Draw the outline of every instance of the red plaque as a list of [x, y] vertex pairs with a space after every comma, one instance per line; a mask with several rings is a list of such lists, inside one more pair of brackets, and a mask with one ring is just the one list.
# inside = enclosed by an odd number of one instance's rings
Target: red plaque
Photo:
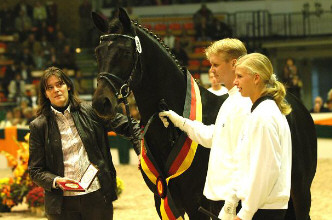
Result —
[[84, 192], [85, 190], [79, 183], [71, 182], [59, 182], [58, 184], [60, 188], [64, 191], [69, 191]]
[[97, 167], [91, 164], [90, 164], [86, 170], [85, 171], [79, 182], [62, 182], [58, 183], [60, 188], [64, 191], [70, 191], [83, 192], [87, 190], [89, 188], [93, 181], [95, 179], [98, 172], [98, 171]]

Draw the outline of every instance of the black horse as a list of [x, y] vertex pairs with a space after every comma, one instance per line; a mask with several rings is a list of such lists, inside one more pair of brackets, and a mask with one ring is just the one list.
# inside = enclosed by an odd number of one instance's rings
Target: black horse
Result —
[[[119, 100], [124, 100], [128, 94], [129, 88], [133, 91], [141, 116], [141, 124], [149, 127], [145, 136], [145, 142], [149, 147], [149, 154], [152, 155], [159, 174], [167, 176], [167, 168], [168, 159], [174, 146], [174, 141], [182, 132], [175, 129], [165, 129], [159, 120], [149, 120], [160, 111], [160, 102], [165, 99], [163, 109], [169, 108], [181, 115], [184, 109], [187, 89], [187, 80], [189, 76], [184, 69], [179, 66], [175, 58], [159, 38], [147, 29], [131, 22], [126, 12], [120, 8], [118, 16], [109, 23], [94, 12], [92, 16], [97, 28], [105, 34], [101, 38], [100, 44], [96, 49], [96, 55], [99, 69], [98, 84], [93, 99], [93, 107], [102, 117], [111, 117], [115, 114], [117, 105]], [[287, 118], [291, 129], [293, 149], [292, 180], [291, 197], [286, 219], [310, 219], [309, 214], [311, 203], [310, 187], [315, 174], [317, 161], [317, 140], [313, 121], [309, 113], [299, 100], [288, 93], [287, 100], [292, 105], [293, 111]], [[202, 194], [207, 169], [209, 150], [199, 146], [191, 165], [186, 172], [168, 182], [167, 190], [171, 195], [173, 202], [171, 206], [176, 207], [177, 214], [181, 216], [187, 213], [190, 219], [210, 219], [197, 211], [198, 207], [208, 205]], [[199, 88], [202, 99], [203, 124], [214, 124], [216, 116], [221, 105], [228, 95], [217, 97], [203, 88]], [[151, 183], [144, 172], [142, 172], [144, 180], [155, 194], [156, 207], [160, 217], [162, 215], [158, 207], [162, 201], [163, 196], [151, 187]]]

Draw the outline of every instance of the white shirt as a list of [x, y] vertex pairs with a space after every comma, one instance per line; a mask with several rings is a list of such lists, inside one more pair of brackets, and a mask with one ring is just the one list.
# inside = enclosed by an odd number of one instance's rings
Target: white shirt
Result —
[[290, 129], [286, 118], [280, 111], [274, 100], [265, 100], [260, 103], [253, 111], [247, 119], [240, 136], [239, 143], [236, 152], [236, 164], [238, 165], [233, 184], [235, 193], [232, 198], [227, 200], [233, 203], [242, 200], [242, 208], [237, 215], [243, 220], [250, 220], [258, 209], [287, 209], [290, 194], [291, 180], [291, 167], [292, 159], [291, 138]]
[[249, 115], [252, 104], [251, 99], [242, 97], [237, 88], [233, 87], [229, 92], [229, 96], [220, 108], [215, 124], [208, 126], [196, 121], [191, 121], [187, 119], [185, 125], [185, 130], [190, 138], [203, 146], [211, 149], [207, 174], [205, 185], [203, 193], [208, 199], [216, 201], [225, 200], [228, 196], [231, 186], [232, 176], [235, 170], [234, 152], [236, 147], [239, 135], [245, 118]]
[[212, 87], [208, 88], [208, 92], [209, 91], [213, 93], [218, 96], [224, 95], [224, 94], [228, 93], [228, 91], [226, 87], [222, 86], [221, 87], [219, 90], [214, 90]]
[[[90, 163], [87, 153], [83, 145], [83, 143], [79, 135], [72, 117], [70, 113], [70, 106], [65, 110], [63, 114], [55, 109], [51, 106], [52, 111], [56, 114], [56, 121], [60, 131], [62, 147], [64, 167], [64, 177], [70, 178], [74, 180], [79, 181], [83, 175]], [[78, 192], [64, 191], [64, 196], [73, 196], [85, 194], [98, 190], [100, 186], [98, 179], [99, 178], [95, 178], [88, 190], [84, 192]]]

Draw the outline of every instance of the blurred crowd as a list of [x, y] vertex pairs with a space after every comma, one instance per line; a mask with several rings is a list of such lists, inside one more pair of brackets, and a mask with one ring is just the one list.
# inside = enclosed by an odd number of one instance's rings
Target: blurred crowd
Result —
[[75, 52], [70, 39], [65, 36], [58, 23], [58, 17], [56, 1], [49, 1], [45, 4], [38, 0], [34, 1], [32, 5], [28, 3], [32, 1], [21, 0], [15, 5], [10, 7], [7, 0], [0, 1], [0, 31], [2, 39], [0, 41], [0, 48], [3, 52], [0, 55], [0, 60], [5, 62], [0, 64], [0, 101], [1, 105], [0, 110], [0, 127], [13, 126], [25, 126], [34, 118], [37, 105], [36, 87], [38, 84], [38, 77], [32, 74], [53, 65], [62, 68], [66, 71], [78, 72], [75, 56]]
[[1, 101], [15, 102], [22, 97], [29, 95], [25, 88], [27, 84], [37, 84], [34, 80], [32, 73], [34, 71], [42, 70], [51, 65], [57, 66], [64, 69], [77, 70], [75, 58], [75, 52], [70, 40], [65, 35], [61, 29], [57, 21], [57, 3], [50, 1], [43, 5], [40, 1], [36, 0], [33, 5], [28, 4], [26, 0], [20, 0], [16, 6], [9, 7], [7, 1], [2, 1], [0, 5], [1, 32], [1, 36], [11, 36], [6, 40], [1, 40], [0, 46], [5, 52], [0, 54], [2, 60], [11, 61], [0, 68], [0, 97]]
[[[282, 79], [285, 86], [287, 90], [287, 92], [289, 92], [296, 96], [298, 99], [302, 100], [302, 92], [303, 84], [299, 74], [297, 66], [295, 64], [294, 59], [291, 58], [287, 58], [284, 66]], [[310, 110], [311, 113], [313, 113], [332, 112], [332, 89], [330, 89], [326, 97], [326, 101], [320, 96], [315, 97], [314, 100], [312, 108]]]
[[[46, 3], [36, 0], [31, 4], [25, 0], [20, 0], [16, 5], [9, 7], [8, 0], [1, 0], [0, 5], [0, 30], [1, 36], [12, 36], [10, 40], [0, 40], [0, 50], [5, 51], [0, 54], [0, 60], [8, 60], [12, 62], [4, 65], [0, 64], [0, 103], [14, 103], [10, 105], [0, 105], [0, 127], [18, 125], [28, 125], [35, 115], [37, 104], [36, 86], [38, 86], [38, 75], [34, 76], [33, 72], [41, 71], [50, 66], [56, 66], [64, 70], [73, 72], [75, 86], [80, 94], [84, 93], [81, 84], [82, 73], [77, 66], [74, 48], [71, 39], [65, 36], [58, 22], [57, 1], [50, 1]], [[168, 28], [162, 39], [183, 66], [188, 66], [189, 54], [193, 52], [193, 45], [195, 41], [212, 41], [232, 36], [232, 30], [225, 24], [217, 19], [205, 4], [201, 4], [200, 8], [193, 14], [193, 23], [195, 31], [195, 36], [189, 35], [184, 28], [180, 35], [175, 35]], [[105, 0], [101, 2], [104, 7], [113, 7], [121, 5], [126, 8], [132, 20], [139, 20], [138, 16], [132, 13], [131, 6], [156, 5], [195, 3], [202, 2], [193, 0], [144, 0], [140, 1], [132, 0]], [[283, 71], [283, 81], [287, 89], [301, 100], [301, 96], [303, 84], [293, 59], [289, 58], [285, 63]], [[93, 7], [90, 0], [82, 0], [79, 9], [80, 24], [81, 36], [80, 47], [91, 47], [92, 38], [88, 36], [93, 28], [89, 17]], [[332, 112], [332, 90], [328, 94], [326, 100], [320, 96], [315, 97], [311, 112]], [[131, 115], [140, 120], [139, 113], [133, 97], [130, 107]], [[214, 90], [221, 90], [222, 86], [218, 85]], [[124, 113], [126, 108], [122, 107], [119, 111]]]
[[[121, 7], [132, 6], [149, 6], [162, 5], [181, 4], [199, 3], [204, 2], [218, 2], [221, 0], [203, 0], [205, 1], [199, 0], [104, 0], [103, 2], [103, 6], [106, 7], [116, 7], [123, 6]], [[228, 0], [223, 0], [226, 1]]]
[[321, 96], [319, 96], [315, 97], [312, 109], [309, 111], [312, 113], [317, 113], [332, 112], [332, 89], [330, 89], [327, 95], [327, 98], [325, 102]]

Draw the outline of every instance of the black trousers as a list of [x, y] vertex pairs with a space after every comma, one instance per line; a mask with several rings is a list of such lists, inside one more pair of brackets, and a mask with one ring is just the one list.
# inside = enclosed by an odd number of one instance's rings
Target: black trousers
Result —
[[[255, 220], [283, 220], [285, 216], [286, 212], [286, 209], [258, 209], [256, 213], [254, 215], [252, 219]], [[224, 201], [211, 201], [210, 199], [209, 204], [210, 204], [209, 211], [218, 216], [224, 204]], [[237, 212], [239, 212], [241, 208], [241, 204], [239, 204], [237, 208]]]
[[107, 204], [106, 205], [104, 197], [100, 190], [84, 195], [76, 196], [64, 196], [62, 207], [61, 214], [57, 214], [47, 215], [48, 220], [109, 220], [113, 220], [113, 203]]

